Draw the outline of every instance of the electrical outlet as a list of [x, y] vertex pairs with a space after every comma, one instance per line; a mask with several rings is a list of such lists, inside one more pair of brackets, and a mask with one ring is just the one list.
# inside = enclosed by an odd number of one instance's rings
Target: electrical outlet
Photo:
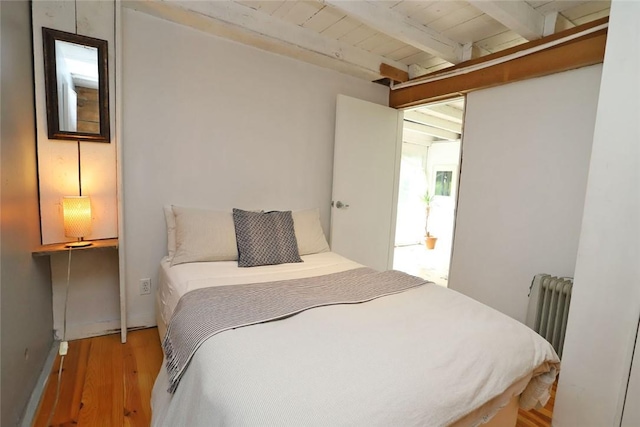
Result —
[[150, 278], [146, 278], [144, 279], [140, 279], [140, 295], [150, 294], [151, 292], [151, 280]]

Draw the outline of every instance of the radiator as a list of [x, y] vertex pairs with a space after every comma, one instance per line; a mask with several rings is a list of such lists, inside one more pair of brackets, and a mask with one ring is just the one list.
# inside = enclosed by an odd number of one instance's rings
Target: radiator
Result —
[[528, 311], [527, 313], [526, 324], [552, 344], [559, 357], [562, 357], [562, 350], [564, 342], [573, 282], [572, 278], [560, 278], [551, 276], [547, 274], [539, 274], [534, 277], [530, 289]]

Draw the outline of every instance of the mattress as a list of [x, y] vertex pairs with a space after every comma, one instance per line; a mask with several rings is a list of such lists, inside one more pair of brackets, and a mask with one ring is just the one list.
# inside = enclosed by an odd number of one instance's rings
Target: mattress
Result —
[[[526, 407], [544, 404], [556, 375], [559, 361], [551, 346], [526, 326], [457, 292], [434, 285], [427, 285], [362, 304], [319, 307], [282, 320], [225, 331], [207, 340], [196, 353], [176, 392], [169, 394], [166, 370], [162, 369], [154, 387], [152, 402], [154, 426], [333, 425], [439, 425], [474, 426], [488, 420], [521, 393], [520, 404]], [[323, 253], [303, 257], [304, 263], [238, 269], [236, 262], [195, 263], [170, 267], [166, 260], [162, 262], [159, 295], [162, 321], [167, 324], [181, 294], [203, 287], [265, 282], [317, 276], [357, 268], [361, 265], [333, 253]]]
[[267, 282], [312, 277], [328, 274], [342, 272], [363, 266], [333, 252], [325, 252], [311, 255], [302, 256], [303, 263], [295, 263], [263, 266], [247, 268], [238, 267], [237, 261], [205, 262], [179, 264], [171, 267], [169, 258], [164, 258], [160, 263], [159, 282], [157, 298], [159, 312], [157, 317], [164, 325], [168, 325], [172, 314], [181, 296], [190, 291], [205, 287]]

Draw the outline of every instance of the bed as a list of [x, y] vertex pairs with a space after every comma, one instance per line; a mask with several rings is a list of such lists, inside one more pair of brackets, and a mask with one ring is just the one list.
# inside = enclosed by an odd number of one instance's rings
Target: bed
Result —
[[[178, 379], [173, 378], [165, 346], [165, 368], [160, 371], [152, 394], [153, 426], [314, 426], [403, 425], [440, 426], [515, 425], [518, 407], [529, 408], [545, 405], [559, 368], [559, 359], [550, 345], [526, 326], [457, 292], [398, 273], [393, 281], [407, 281], [407, 288], [353, 303], [322, 304], [279, 317], [223, 329], [199, 343]], [[361, 275], [363, 283], [380, 274], [327, 250], [329, 246], [319, 240], [317, 213], [308, 214], [315, 231], [302, 238], [303, 231], [296, 229], [302, 262], [258, 266], [249, 268], [239, 267], [240, 260], [219, 260], [220, 254], [214, 255], [215, 261], [173, 262], [184, 238], [169, 236], [169, 256], [161, 261], [156, 307], [159, 334], [166, 344], [175, 333], [176, 313], [194, 313], [182, 303], [190, 296], [202, 303], [207, 292], [223, 293], [222, 301], [229, 301], [243, 289], [252, 292], [302, 285], [317, 289], [317, 282], [336, 283], [351, 275]], [[180, 215], [176, 213], [173, 228], [180, 235]], [[218, 228], [214, 233], [218, 242], [226, 240]], [[172, 227], [168, 212], [167, 221], [169, 235]], [[236, 256], [228, 245], [230, 258]], [[198, 235], [204, 239], [200, 223]]]

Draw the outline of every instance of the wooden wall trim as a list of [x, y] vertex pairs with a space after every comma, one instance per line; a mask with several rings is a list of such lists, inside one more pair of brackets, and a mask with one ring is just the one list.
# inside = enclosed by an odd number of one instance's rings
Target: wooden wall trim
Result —
[[[390, 91], [389, 106], [393, 108], [404, 108], [455, 97], [472, 91], [570, 70], [603, 62], [606, 42], [607, 30], [603, 29], [559, 45], [506, 62], [464, 74]], [[435, 76], [442, 73], [487, 61], [564, 37], [607, 22], [608, 18], [600, 20], [509, 49], [510, 50], [465, 62], [430, 75]]]

